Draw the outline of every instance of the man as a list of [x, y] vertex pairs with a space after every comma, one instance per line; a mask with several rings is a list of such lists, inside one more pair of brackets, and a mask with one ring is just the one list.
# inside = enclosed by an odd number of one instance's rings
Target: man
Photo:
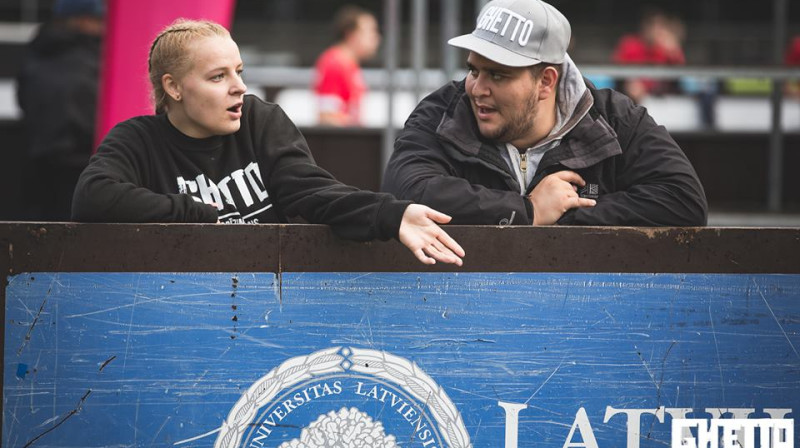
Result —
[[708, 214], [704, 191], [689, 161], [664, 128], [657, 125], [645, 110], [620, 93], [609, 90], [597, 90], [584, 78], [566, 53], [570, 38], [570, 24], [558, 10], [540, 0], [493, 0], [481, 10], [474, 33], [449, 40], [451, 45], [469, 50], [467, 65], [469, 72], [465, 80], [449, 83], [423, 100], [409, 118], [395, 145], [395, 151], [387, 167], [383, 189], [438, 209], [452, 216], [454, 224], [613, 225], [661, 226], [705, 225]]
[[105, 8], [103, 0], [57, 0], [53, 9], [53, 20], [43, 25], [27, 49], [18, 78], [17, 99], [23, 114], [23, 123], [28, 146], [25, 176], [20, 190], [25, 204], [25, 220], [66, 221], [70, 219], [72, 193], [82, 170], [87, 164], [93, 149], [101, 44], [104, 27]]
[[316, 77], [314, 89], [318, 99], [319, 119], [321, 124], [337, 126], [352, 126], [360, 124], [360, 103], [366, 87], [360, 68], [360, 62], [373, 57], [377, 50], [381, 39], [375, 17], [367, 11], [355, 6], [347, 5], [338, 12], [334, 21], [338, 42], [323, 53], [316, 62]]

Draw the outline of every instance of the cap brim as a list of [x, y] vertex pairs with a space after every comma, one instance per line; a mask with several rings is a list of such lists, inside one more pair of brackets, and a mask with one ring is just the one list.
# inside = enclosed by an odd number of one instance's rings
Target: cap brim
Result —
[[503, 65], [514, 67], [523, 67], [535, 65], [542, 62], [537, 59], [524, 56], [509, 50], [491, 42], [477, 37], [471, 34], [467, 34], [450, 39], [447, 43], [452, 46], [465, 49], [476, 53], [490, 60]]

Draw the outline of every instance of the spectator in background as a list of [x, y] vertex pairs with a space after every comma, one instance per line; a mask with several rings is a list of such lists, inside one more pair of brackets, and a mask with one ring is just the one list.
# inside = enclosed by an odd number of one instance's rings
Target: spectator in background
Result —
[[[681, 42], [684, 38], [685, 30], [680, 20], [657, 10], [649, 10], [644, 13], [641, 23], [639, 34], [622, 36], [613, 55], [613, 61], [620, 64], [653, 65], [685, 65], [685, 57], [681, 47]], [[632, 98], [636, 103], [640, 103], [649, 94], [660, 94], [671, 90], [673, 83], [648, 79], [627, 79], [622, 86], [622, 91]]]
[[335, 18], [334, 24], [338, 42], [322, 53], [316, 63], [316, 76], [314, 89], [318, 98], [319, 120], [321, 124], [340, 126], [360, 125], [360, 103], [366, 87], [360, 68], [360, 62], [374, 56], [380, 44], [381, 39], [376, 18], [369, 12], [356, 6], [348, 5], [339, 10]]
[[800, 35], [793, 38], [788, 50], [787, 50], [785, 62], [789, 66], [800, 66]]
[[[800, 36], [796, 36], [792, 40], [786, 53], [785, 61], [785, 65], [790, 66], [800, 66]], [[796, 79], [788, 81], [786, 85], [786, 91], [788, 95], [795, 97], [800, 97], [800, 80]]]
[[18, 88], [17, 95], [19, 105], [23, 113], [23, 123], [28, 146], [26, 173], [21, 187], [26, 219], [54, 221], [69, 220], [72, 194], [80, 173], [87, 164], [93, 148], [98, 81], [99, 77], [101, 39], [104, 28], [104, 5], [102, 0], [56, 0], [53, 11], [53, 19], [41, 27], [27, 49], [17, 81]]

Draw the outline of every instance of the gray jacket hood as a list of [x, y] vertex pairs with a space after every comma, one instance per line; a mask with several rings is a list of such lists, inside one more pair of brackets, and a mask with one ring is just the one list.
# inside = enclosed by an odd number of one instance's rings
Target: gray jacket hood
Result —
[[562, 137], [574, 128], [577, 124], [588, 112], [594, 101], [578, 68], [567, 54], [565, 61], [562, 65], [562, 78], [558, 86], [557, 119], [556, 124], [547, 138], [535, 145], [535, 147], [543, 146], [554, 140]]

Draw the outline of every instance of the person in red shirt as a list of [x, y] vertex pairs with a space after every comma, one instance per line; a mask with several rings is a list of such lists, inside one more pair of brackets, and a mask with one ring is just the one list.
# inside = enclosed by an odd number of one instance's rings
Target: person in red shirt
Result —
[[786, 54], [785, 64], [788, 66], [800, 66], [800, 36], [793, 37], [793, 39]]
[[314, 89], [318, 99], [319, 121], [322, 124], [338, 126], [356, 126], [360, 124], [360, 105], [361, 99], [366, 90], [359, 62], [373, 57], [380, 44], [381, 39], [376, 18], [369, 12], [359, 7], [347, 5], [336, 14], [335, 27], [339, 41], [322, 53], [316, 63], [316, 73]]
[[[643, 17], [640, 33], [623, 36], [619, 42], [613, 56], [613, 61], [619, 64], [654, 65], [684, 65], [686, 61], [681, 46], [681, 42], [684, 32], [683, 26], [678, 19], [670, 17], [659, 11], [647, 11]], [[669, 83], [648, 79], [626, 79], [622, 90], [636, 102], [640, 103], [645, 96], [652, 93], [662, 93], [669, 88]]]
[[[790, 66], [800, 66], [800, 36], [796, 36], [792, 40], [786, 53], [785, 60], [785, 65]], [[787, 95], [797, 98], [800, 98], [800, 80], [796, 79], [792, 80], [788, 80], [786, 84], [786, 91]]]

